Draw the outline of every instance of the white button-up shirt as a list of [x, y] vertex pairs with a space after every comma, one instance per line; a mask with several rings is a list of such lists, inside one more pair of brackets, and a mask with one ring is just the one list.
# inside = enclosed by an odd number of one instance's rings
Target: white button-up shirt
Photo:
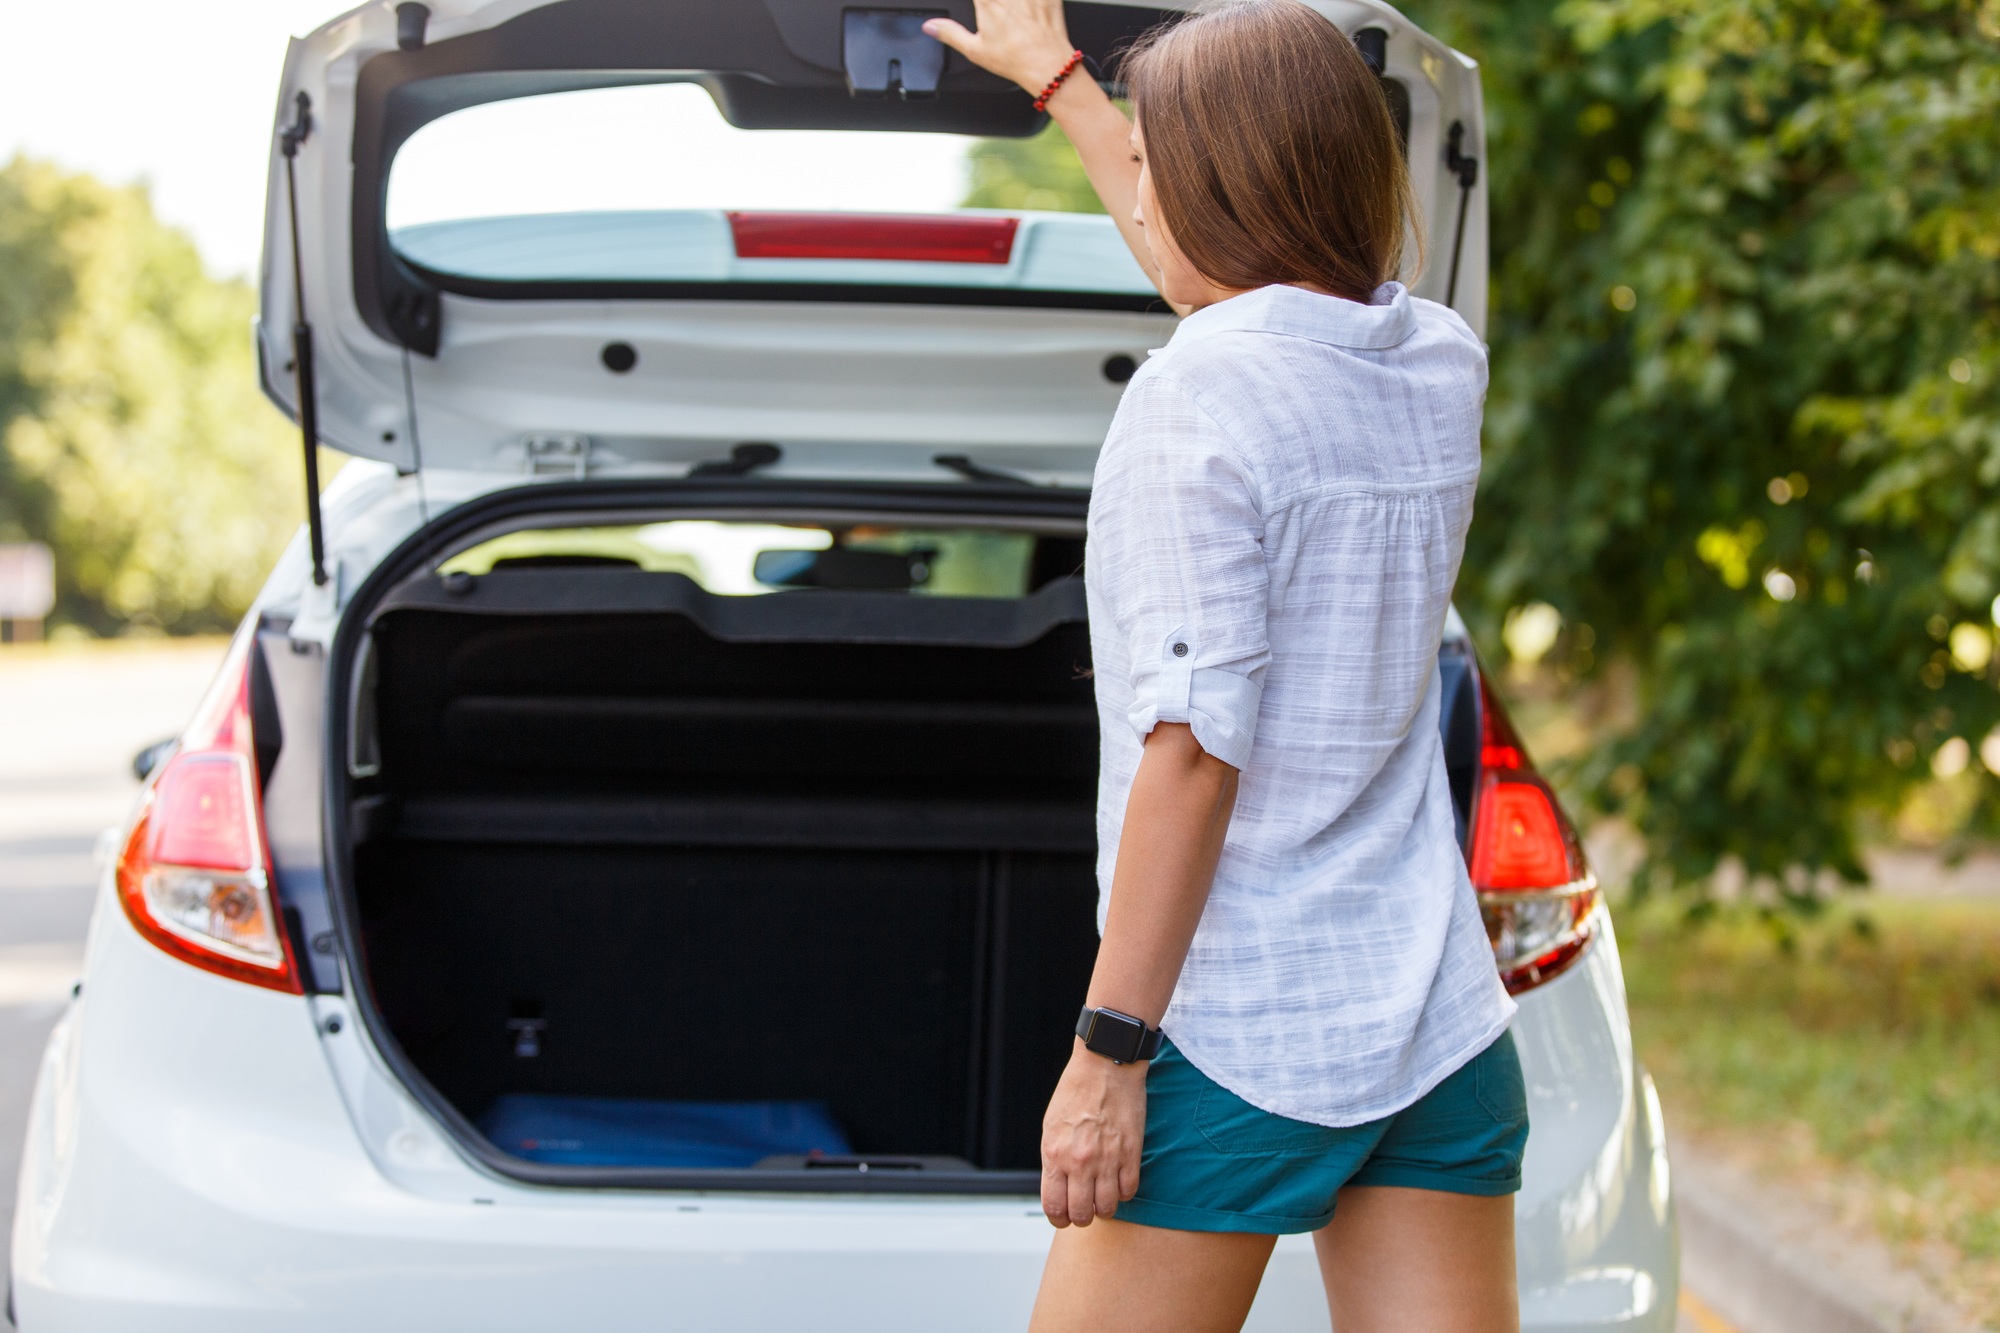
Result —
[[1388, 283], [1368, 306], [1283, 285], [1259, 289], [1195, 312], [1130, 380], [1096, 467], [1086, 569], [1102, 752], [1098, 818], [1101, 927], [1110, 896], [1125, 807], [1146, 736], [1157, 722], [1186, 722], [1205, 751], [1241, 770], [1239, 793], [1216, 877], [1163, 1027], [1196, 1068], [1257, 1107], [1332, 1127], [1375, 1120], [1409, 1105], [1497, 1037], [1515, 1010], [1500, 984], [1457, 840], [1439, 729], [1438, 649], [1473, 507], [1486, 370], [1483, 345], [1454, 312]]

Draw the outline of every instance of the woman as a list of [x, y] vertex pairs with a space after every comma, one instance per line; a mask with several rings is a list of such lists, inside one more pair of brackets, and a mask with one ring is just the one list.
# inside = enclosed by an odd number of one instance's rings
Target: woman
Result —
[[978, 32], [935, 18], [930, 35], [1037, 96], [1069, 136], [1102, 200], [1168, 302], [1187, 318], [1129, 383], [1097, 466], [1086, 570], [1103, 748], [1099, 815], [1102, 942], [1076, 1047], [1044, 1118], [1043, 1208], [1057, 1230], [1034, 1312], [1035, 1330], [1236, 1329], [1243, 1322], [1278, 1233], [1313, 1232], [1338, 1333], [1431, 1329], [1467, 1333], [1517, 1328], [1511, 1209], [1528, 1125], [1510, 1015], [1456, 842], [1438, 726], [1437, 649], [1470, 518], [1486, 370], [1482, 345], [1457, 316], [1394, 283], [1412, 200], [1385, 96], [1351, 42], [1298, 0], [1241, 0], [1167, 28], [1126, 62], [1135, 125], [1078, 66], [1057, 0], [977, 0]]

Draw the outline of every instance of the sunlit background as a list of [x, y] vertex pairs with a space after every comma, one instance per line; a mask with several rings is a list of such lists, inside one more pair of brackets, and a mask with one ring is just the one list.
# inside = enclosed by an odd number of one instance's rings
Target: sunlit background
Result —
[[192, 233], [210, 268], [219, 273], [250, 273], [258, 260], [265, 159], [287, 42], [348, 7], [323, 0], [107, 0], [94, 5], [9, 4], [0, 46], [0, 161], [22, 152], [115, 183], [149, 180], [159, 215]]
[[946, 134], [740, 130], [725, 122], [706, 90], [691, 84], [662, 84], [555, 94], [482, 105], [444, 117], [420, 129], [398, 153], [391, 180], [387, 219], [392, 229], [446, 219], [554, 212], [709, 208], [862, 210], [928, 213], [950, 209], [966, 195], [968, 138]]
[[[110, 0], [85, 11], [62, 5], [10, 5], [0, 46], [0, 162], [22, 153], [115, 184], [147, 181], [160, 219], [191, 233], [212, 273], [250, 275], [258, 262], [267, 157], [286, 43], [346, 9], [320, 0]], [[839, 153], [826, 152], [826, 136], [807, 132], [744, 133], [723, 123], [704, 91], [684, 84], [557, 95], [478, 108], [427, 126], [403, 150], [391, 197], [391, 225], [509, 213], [702, 207], [942, 210], [959, 203], [968, 189], [967, 139], [951, 135], [841, 134]]]

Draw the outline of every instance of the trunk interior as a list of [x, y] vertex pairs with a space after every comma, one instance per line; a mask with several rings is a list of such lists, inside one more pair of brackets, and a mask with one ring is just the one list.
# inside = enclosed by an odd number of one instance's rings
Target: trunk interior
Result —
[[753, 597], [714, 597], [679, 573], [558, 566], [426, 577], [404, 585], [377, 609], [360, 725], [380, 757], [359, 767], [351, 829], [364, 965], [383, 1020], [407, 1059], [465, 1118], [483, 1126], [524, 1096], [684, 1104], [820, 1104], [854, 1158], [959, 1159], [900, 1163], [905, 1169], [1034, 1171], [1044, 1103], [1062, 1067], [1096, 947], [1093, 809], [1097, 740], [1080, 578], [1062, 577], [1014, 600], [817, 589]]

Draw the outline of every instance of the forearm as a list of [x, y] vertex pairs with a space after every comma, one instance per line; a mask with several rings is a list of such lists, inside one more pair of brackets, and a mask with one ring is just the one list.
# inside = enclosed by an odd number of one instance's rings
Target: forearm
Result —
[[1157, 1027], [1170, 1000], [1208, 896], [1236, 798], [1238, 770], [1204, 752], [1186, 724], [1161, 723], [1151, 733], [1128, 798], [1114, 874], [1110, 908], [1086, 1002], [1128, 1013]]
[[1134, 219], [1140, 170], [1130, 143], [1131, 123], [1095, 80], [1080, 71], [1067, 79], [1047, 104], [1048, 111], [1070, 141], [1097, 195], [1138, 263], [1158, 287], [1160, 280], [1151, 251]]
[[[1092, 185], [1134, 256], [1157, 287], [1161, 281], [1153, 257], [1133, 216], [1137, 202], [1140, 168], [1129, 143], [1131, 124], [1086, 70], [1073, 70], [1047, 102], [1047, 110], [1069, 137]], [[985, 68], [1013, 82], [1031, 95], [1038, 95], [1063, 67], [1073, 48], [1059, 0], [976, 0], [977, 31], [969, 30], [953, 20], [943, 17], [926, 20], [923, 31]]]

